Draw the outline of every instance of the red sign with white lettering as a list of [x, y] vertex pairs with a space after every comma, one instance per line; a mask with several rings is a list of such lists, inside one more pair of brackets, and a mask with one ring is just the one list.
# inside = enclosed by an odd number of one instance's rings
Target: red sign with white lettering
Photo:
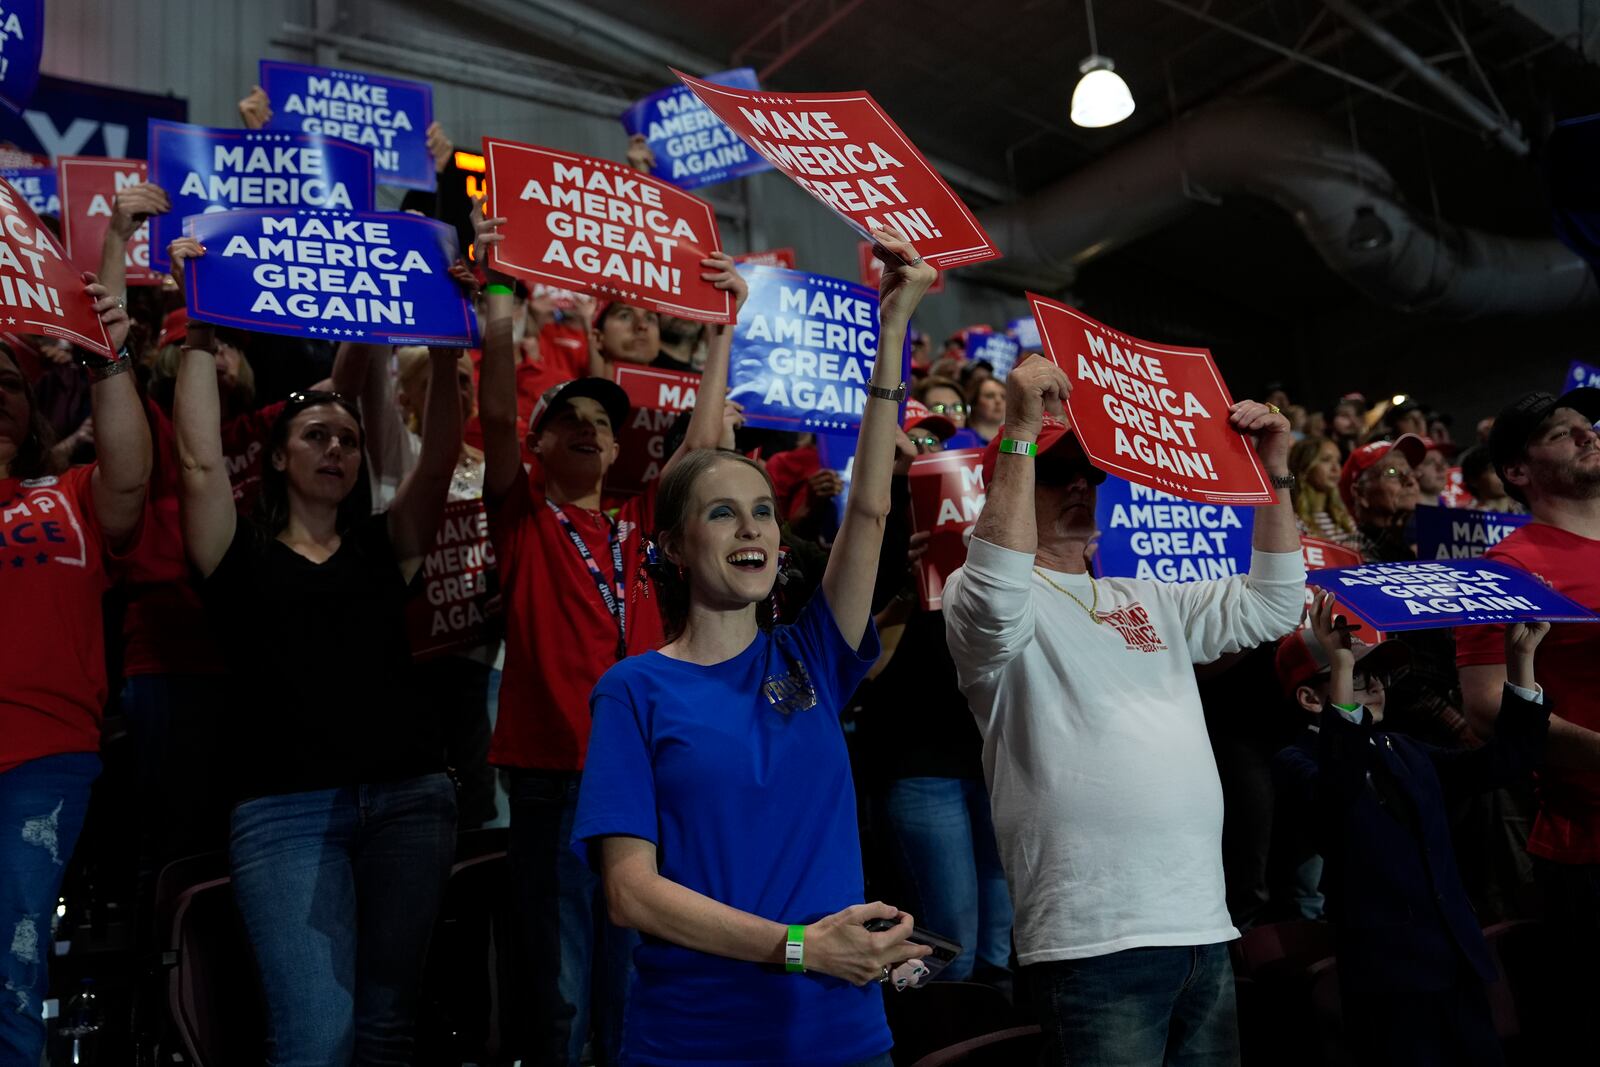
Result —
[[668, 457], [664, 452], [665, 436], [680, 414], [693, 408], [701, 378], [696, 374], [637, 365], [617, 364], [612, 376], [628, 395], [630, 409], [627, 422], [619, 434], [619, 456], [608, 472], [604, 487], [607, 494], [637, 494], [658, 477]]
[[748, 252], [732, 256], [734, 262], [777, 267], [785, 269], [796, 269], [796, 256], [795, 249], [791, 247], [774, 249]]
[[[858, 245], [859, 274], [862, 283], [876, 291], [880, 288], [885, 263], [874, 252], [874, 242], [861, 240]], [[940, 272], [927, 292], [932, 294], [944, 292], [944, 274]]]
[[983, 449], [965, 449], [920, 456], [913, 460], [909, 469], [909, 484], [913, 531], [931, 533], [928, 549], [917, 564], [918, 588], [924, 610], [937, 610], [941, 607], [943, 589], [950, 574], [964, 565], [967, 554], [966, 532], [974, 525], [984, 505], [985, 493], [982, 470]]
[[1271, 504], [1276, 500], [1253, 445], [1227, 424], [1232, 400], [1208, 350], [1155, 344], [1123, 334], [1066, 305], [1028, 292], [1047, 355], [1064, 371], [1074, 386], [1066, 404], [1074, 432], [1093, 465], [1127, 480], [1198, 502], [1237, 505]]
[[84, 288], [79, 269], [68, 259], [53, 234], [43, 225], [26, 200], [9, 182], [0, 179], [0, 326], [16, 332], [62, 338], [106, 357], [112, 354], [107, 335]]
[[1471, 493], [1465, 486], [1463, 473], [1461, 467], [1456, 466], [1447, 469], [1447, 483], [1440, 495], [1440, 504], [1445, 507], [1456, 508], [1473, 508], [1476, 502]]
[[868, 92], [777, 94], [714, 84], [673, 70], [711, 112], [776, 167], [868, 239], [873, 228], [888, 227], [903, 233], [927, 262], [940, 270], [1001, 257], [973, 214]]
[[702, 259], [721, 248], [714, 211], [706, 202], [664, 182], [612, 161], [486, 137], [483, 141], [488, 189], [487, 214], [507, 219], [501, 230], [505, 240], [491, 247], [489, 266], [529, 282], [579, 291], [682, 318], [721, 323], [733, 323], [735, 311], [732, 295], [701, 279]]
[[[147, 164], [142, 160], [83, 157], [62, 157], [57, 164], [61, 213], [62, 243], [67, 256], [84, 271], [99, 272], [102, 246], [113, 216], [113, 202], [117, 191], [146, 181]], [[125, 250], [125, 276], [127, 285], [160, 285], [164, 277], [151, 269], [149, 257], [149, 224], [147, 220], [139, 226]]]
[[[1307, 571], [1357, 566], [1365, 562], [1360, 552], [1342, 545], [1302, 535], [1301, 540], [1302, 554]], [[1335, 601], [1334, 615], [1345, 617], [1355, 638], [1368, 644], [1376, 644], [1385, 640], [1385, 635], [1375, 629], [1354, 612]], [[1314, 588], [1308, 585], [1305, 594], [1305, 603], [1308, 613], [1313, 601]], [[1309, 614], [1302, 617], [1300, 628], [1304, 629], [1309, 627]]]
[[497, 637], [501, 600], [498, 575], [483, 501], [479, 499], [447, 502], [433, 549], [425, 557], [422, 570], [423, 592], [406, 606], [413, 659], [423, 660], [454, 651], [465, 651], [482, 645]]

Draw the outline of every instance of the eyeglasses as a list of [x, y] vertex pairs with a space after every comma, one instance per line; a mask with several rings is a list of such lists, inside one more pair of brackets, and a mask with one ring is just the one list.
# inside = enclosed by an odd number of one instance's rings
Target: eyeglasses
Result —
[[937, 449], [942, 448], [942, 442], [938, 437], [931, 435], [920, 435], [912, 434], [908, 436], [912, 444], [920, 448]]
[[1367, 675], [1360, 672], [1355, 672], [1352, 681], [1353, 692], [1373, 692], [1386, 689], [1388, 682], [1382, 675]]
[[968, 409], [967, 404], [958, 402], [950, 404], [939, 403], [928, 405], [929, 411], [934, 414], [946, 414], [963, 415], [967, 413]]
[[1382, 478], [1404, 481], [1415, 481], [1417, 476], [1415, 471], [1411, 469], [1402, 469], [1394, 467], [1389, 467], [1376, 470], [1377, 475]]
[[287, 402], [292, 405], [312, 405], [331, 402], [349, 406], [352, 402], [339, 392], [330, 390], [310, 390], [308, 391], [295, 391], [288, 394]]

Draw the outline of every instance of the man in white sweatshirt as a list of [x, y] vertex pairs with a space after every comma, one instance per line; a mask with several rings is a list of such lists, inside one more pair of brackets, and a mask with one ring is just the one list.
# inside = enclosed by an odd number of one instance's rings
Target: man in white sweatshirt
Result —
[[1045, 409], [1060, 410], [1072, 383], [1051, 361], [1036, 356], [1017, 366], [1007, 380], [1007, 424], [985, 455], [987, 497], [964, 566], [951, 577], [944, 593], [948, 638], [960, 682], [984, 736], [983, 759], [1001, 853], [1015, 907], [1014, 942], [1045, 1031], [1043, 1064], [1079, 1067], [1209, 1067], [1239, 1062], [1233, 979], [1225, 942], [1238, 936], [1226, 911], [1220, 845], [1224, 805], [1192, 666], [1284, 636], [1298, 626], [1306, 577], [1288, 491], [1289, 421], [1274, 408], [1247, 400], [1233, 405], [1227, 421], [1239, 433], [1251, 435], [1280, 500], [1256, 511], [1250, 574], [1217, 581], [1175, 584], [1088, 575], [1085, 552], [1095, 536], [1095, 488], [1105, 475], [1088, 464], [1069, 428]]

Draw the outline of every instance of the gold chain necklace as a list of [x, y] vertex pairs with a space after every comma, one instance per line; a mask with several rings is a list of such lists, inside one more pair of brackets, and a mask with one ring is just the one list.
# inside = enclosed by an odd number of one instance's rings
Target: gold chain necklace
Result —
[[1097, 614], [1098, 598], [1098, 587], [1091, 577], [1092, 604], [1086, 605], [1070, 591], [1057, 584], [1044, 572], [1035, 566], [1032, 571], [1044, 580], [1053, 588], [1067, 596], [1090, 616], [1095, 624], [1102, 625], [1105, 621]]

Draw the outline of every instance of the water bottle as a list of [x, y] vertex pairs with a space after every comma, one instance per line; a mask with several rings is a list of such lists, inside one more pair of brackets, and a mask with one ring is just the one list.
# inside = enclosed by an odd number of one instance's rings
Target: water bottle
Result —
[[56, 1032], [70, 1046], [64, 1050], [68, 1056], [66, 1063], [74, 1065], [97, 1064], [98, 1035], [102, 1025], [101, 1013], [92, 978], [83, 978], [79, 992], [69, 1001]]

